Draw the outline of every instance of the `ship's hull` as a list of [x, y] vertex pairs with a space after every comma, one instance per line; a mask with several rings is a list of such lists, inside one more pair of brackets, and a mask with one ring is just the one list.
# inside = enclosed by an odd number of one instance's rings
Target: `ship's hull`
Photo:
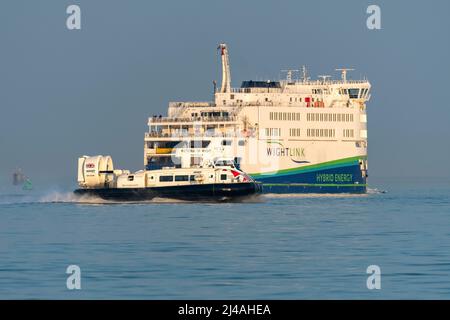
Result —
[[[232, 159], [238, 159], [240, 169], [248, 174], [255, 180], [264, 184], [264, 193], [365, 193], [367, 189], [367, 176], [368, 172], [367, 157], [367, 148], [362, 147], [362, 143], [356, 143], [352, 141], [306, 141], [285, 139], [271, 140], [263, 140], [253, 137], [247, 139], [234, 137], [227, 137], [230, 146], [223, 146], [224, 137], [208, 137], [207, 140], [211, 142], [208, 148], [198, 150], [187, 147], [181, 147], [175, 151], [170, 150], [188, 166], [192, 158], [200, 155], [205, 159], [212, 161], [218, 157], [224, 157]], [[242, 140], [246, 141], [242, 147], [237, 147]]]
[[156, 198], [166, 198], [179, 200], [196, 201], [220, 201], [241, 200], [262, 192], [262, 185], [259, 183], [250, 182], [246, 183], [214, 184], [203, 184], [176, 186], [140, 188], [110, 188], [88, 189], [78, 189], [73, 192], [81, 196], [91, 196], [98, 197], [105, 200], [118, 201], [147, 201]]
[[358, 158], [352, 158], [344, 161], [332, 162], [317, 165], [305, 166], [298, 168], [286, 170], [281, 170], [277, 172], [266, 174], [252, 175], [253, 178], [263, 184], [265, 193], [360, 193], [367, 193], [367, 180], [366, 173], [361, 170]]

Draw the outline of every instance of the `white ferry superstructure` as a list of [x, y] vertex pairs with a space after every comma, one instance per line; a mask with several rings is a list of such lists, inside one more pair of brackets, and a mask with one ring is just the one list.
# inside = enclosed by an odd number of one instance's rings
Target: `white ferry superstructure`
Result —
[[148, 119], [149, 130], [145, 133], [144, 154], [144, 164], [147, 171], [165, 167], [175, 167], [184, 168], [201, 166], [219, 157], [233, 158], [242, 170], [264, 185], [263, 192], [276, 193], [366, 193], [368, 172], [367, 151], [367, 122], [366, 103], [370, 98], [370, 84], [368, 80], [349, 80], [346, 73], [353, 69], [335, 69], [341, 72], [341, 80], [333, 80], [328, 76], [320, 76], [320, 80], [310, 80], [303, 67], [301, 79], [294, 79], [293, 75], [300, 70], [287, 70], [286, 81], [243, 81], [240, 88], [232, 88], [228, 49], [225, 44], [219, 44], [222, 63], [222, 82], [220, 88], [214, 87], [214, 102], [169, 102], [168, 117], [154, 116]]

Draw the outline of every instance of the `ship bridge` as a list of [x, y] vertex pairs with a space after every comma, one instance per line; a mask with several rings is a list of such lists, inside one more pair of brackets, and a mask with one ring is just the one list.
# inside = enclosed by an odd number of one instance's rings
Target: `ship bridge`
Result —
[[306, 75], [306, 68], [304, 68], [304, 75], [302, 79], [294, 79], [292, 75], [292, 70], [288, 70], [288, 75], [285, 80], [275, 81], [271, 80], [263, 81], [258, 81], [250, 80], [242, 82], [241, 87], [237, 88], [232, 88], [225, 92], [220, 91], [215, 93], [215, 106], [225, 107], [228, 106], [238, 107], [245, 106], [283, 106], [306, 107], [347, 107], [352, 106], [365, 108], [365, 102], [370, 99], [370, 89], [371, 85], [367, 79], [357, 80], [347, 79], [347, 72], [354, 69], [343, 68], [335, 70], [341, 71], [341, 79], [337, 80], [333, 79], [329, 76], [318, 76], [322, 79], [312, 80]]
[[341, 72], [341, 79], [337, 80], [332, 79], [327, 75], [318, 76], [321, 79], [311, 80], [304, 65], [301, 71], [302, 77], [296, 77], [296, 72], [300, 73], [300, 70], [283, 70], [286, 74], [286, 79], [278, 81], [269, 80], [265, 81], [257, 81], [251, 80], [243, 81], [240, 88], [231, 88], [231, 74], [227, 46], [221, 43], [222, 71], [222, 84], [220, 90], [215, 90], [214, 101], [214, 106], [222, 108], [229, 107], [235, 108], [236, 114], [240, 112], [242, 107], [277, 106], [312, 107], [349, 108], [347, 107], [361, 108], [365, 109], [365, 102], [370, 99], [370, 84], [367, 79], [357, 80], [348, 79], [348, 72], [355, 70], [350, 68], [339, 68], [335, 70]]

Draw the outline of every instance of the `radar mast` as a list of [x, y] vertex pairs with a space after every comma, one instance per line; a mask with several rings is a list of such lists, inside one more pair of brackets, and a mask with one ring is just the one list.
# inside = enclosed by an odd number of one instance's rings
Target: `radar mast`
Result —
[[339, 71], [341, 71], [341, 77], [344, 83], [348, 82], [347, 81], [347, 72], [349, 71], [353, 71], [356, 69], [350, 68], [339, 68], [334, 70]]

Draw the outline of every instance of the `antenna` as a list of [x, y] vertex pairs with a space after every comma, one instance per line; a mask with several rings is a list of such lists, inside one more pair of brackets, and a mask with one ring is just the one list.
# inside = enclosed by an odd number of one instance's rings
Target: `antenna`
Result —
[[293, 79], [293, 74], [294, 76], [295, 72], [299, 72], [301, 70], [293, 69], [284, 69], [286, 70], [281, 70], [282, 72], [286, 72], [286, 79], [288, 83], [292, 83], [294, 81], [292, 81]]
[[347, 82], [347, 71], [353, 71], [356, 69], [350, 68], [339, 68], [334, 70], [339, 71], [343, 72], [341, 73], [341, 77], [344, 83]]
[[309, 81], [308, 80], [309, 78], [307, 74], [307, 70], [305, 65], [303, 65], [302, 68], [302, 78], [303, 82]]

